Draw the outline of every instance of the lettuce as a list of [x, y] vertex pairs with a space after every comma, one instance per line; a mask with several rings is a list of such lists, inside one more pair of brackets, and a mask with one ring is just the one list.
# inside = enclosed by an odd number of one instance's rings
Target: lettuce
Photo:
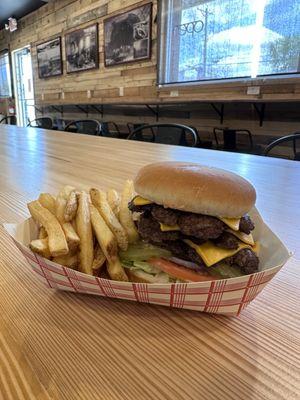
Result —
[[126, 251], [120, 251], [119, 253], [120, 259], [124, 261], [135, 262], [146, 261], [153, 257], [158, 258], [162, 257], [167, 258], [171, 257], [171, 253], [167, 250], [157, 247], [153, 245], [144, 243], [139, 241], [138, 243], [130, 245]]
[[244, 275], [244, 274], [238, 266], [232, 266], [225, 263], [219, 263], [218, 265], [212, 266], [208, 268], [208, 271], [211, 275], [222, 278], [231, 278], [238, 277]]
[[125, 261], [121, 259], [121, 264], [122, 262], [123, 267], [133, 270], [142, 270], [145, 272], [149, 274], [156, 275], [156, 274], [162, 272], [146, 262], [138, 261], [140, 262], [131, 262]]

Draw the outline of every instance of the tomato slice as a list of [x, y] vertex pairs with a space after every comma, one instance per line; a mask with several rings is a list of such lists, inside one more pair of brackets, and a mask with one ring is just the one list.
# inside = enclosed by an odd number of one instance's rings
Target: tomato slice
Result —
[[199, 273], [195, 271], [179, 265], [175, 263], [162, 258], [150, 258], [147, 262], [153, 266], [159, 269], [168, 274], [172, 277], [183, 280], [195, 282], [208, 281], [217, 280], [218, 278], [204, 274]]

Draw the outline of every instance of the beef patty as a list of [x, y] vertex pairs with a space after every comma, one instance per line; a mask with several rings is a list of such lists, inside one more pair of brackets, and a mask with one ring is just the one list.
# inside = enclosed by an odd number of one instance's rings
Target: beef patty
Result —
[[243, 232], [247, 234], [251, 234], [249, 233], [255, 228], [254, 224], [251, 219], [249, 215], [245, 214], [240, 220], [239, 229], [242, 233]]
[[178, 223], [180, 230], [184, 235], [193, 236], [197, 238], [201, 239], [205, 241], [209, 239], [216, 239], [221, 235], [225, 228], [225, 224], [217, 218], [200, 214], [188, 213], [185, 212], [180, 215], [178, 219]]
[[[237, 249], [239, 241], [235, 236], [225, 231], [226, 225], [217, 218], [199, 214], [184, 212], [178, 210], [170, 209], [154, 204], [142, 206], [135, 206], [132, 201], [128, 207], [133, 211], [141, 212], [140, 218], [136, 225], [142, 239], [148, 242], [167, 249], [171, 251], [174, 256], [197, 264], [201, 267], [205, 267], [204, 262], [195, 250], [182, 241], [185, 239], [190, 239], [195, 243], [200, 244], [210, 239], [219, 247], [230, 249]], [[230, 264], [239, 266], [245, 274], [250, 274], [258, 271], [259, 260], [255, 253], [250, 249], [246, 248], [241, 250], [234, 255], [222, 261]], [[240, 225], [240, 230], [245, 233], [249, 233], [254, 229], [254, 225], [249, 216], [246, 215], [241, 218]], [[159, 222], [168, 225], [179, 225], [181, 231], [161, 231]]]
[[169, 226], [175, 225], [177, 224], [180, 211], [176, 211], [169, 208], [165, 208], [161, 206], [157, 205], [153, 205], [151, 210], [151, 214], [153, 218], [166, 225], [171, 225]]
[[205, 264], [201, 258], [198, 254], [195, 249], [192, 248], [184, 242], [180, 240], [176, 240], [178, 241], [166, 241], [160, 244], [160, 247], [162, 247], [168, 250], [172, 253], [172, 255], [186, 261], [191, 261], [195, 263], [201, 267], [205, 267]]
[[[219, 237], [224, 228], [224, 224], [216, 218], [199, 215], [185, 213], [184, 218], [177, 220], [180, 227], [180, 231], [161, 231], [159, 222], [147, 211], [141, 214], [139, 221], [137, 223], [137, 227], [142, 239], [158, 243], [162, 241], [171, 241], [181, 239], [189, 239], [198, 244], [202, 244], [207, 240]], [[228, 248], [232, 248], [229, 240], [222, 240], [223, 247]]]
[[235, 236], [228, 232], [223, 232], [218, 238], [214, 240], [215, 245], [219, 247], [230, 249], [237, 249], [239, 245], [239, 241]]
[[[180, 227], [183, 226], [184, 234], [197, 237], [201, 239], [217, 238], [224, 230], [225, 226], [218, 218], [194, 213], [185, 212], [178, 210], [164, 207], [153, 203], [146, 205], [136, 206], [132, 200], [128, 205], [129, 209], [133, 212], [151, 212], [152, 217], [158, 221], [166, 225], [174, 225], [179, 224]], [[248, 214], [241, 217], [239, 228], [240, 231], [248, 234], [254, 229], [254, 224]], [[190, 223], [196, 224], [199, 228], [192, 227]], [[213, 235], [208, 236], [207, 229]], [[205, 224], [205, 232], [202, 231]], [[192, 231], [197, 233], [195, 234], [190, 232]]]
[[165, 241], [171, 241], [179, 239], [180, 233], [177, 231], [162, 232], [160, 228], [159, 222], [154, 219], [146, 213], [141, 215], [139, 221], [138, 219], [137, 225], [138, 231], [142, 239], [143, 239], [149, 242], [159, 243]]
[[[159, 246], [171, 251], [174, 256], [184, 260], [191, 261], [199, 265], [199, 268], [206, 268], [206, 265], [198, 254], [195, 249], [192, 248], [182, 241], [179, 240], [175, 241], [166, 241], [159, 244]], [[250, 249], [246, 248], [241, 250], [233, 256], [227, 258], [221, 261], [234, 266], [235, 265], [241, 268], [242, 271], [246, 274], [250, 274], [254, 273], [258, 271], [259, 264], [259, 260], [256, 254]]]
[[246, 248], [241, 250], [237, 253], [231, 257], [228, 258], [223, 261], [225, 261], [233, 265], [235, 264], [239, 266], [245, 273], [246, 274], [250, 274], [254, 273], [258, 271], [259, 262], [259, 258], [257, 256], [251, 249]]
[[[161, 232], [159, 222], [154, 219], [148, 212], [141, 215], [137, 224], [138, 230], [142, 239], [156, 245], [170, 250], [175, 257], [194, 262], [200, 266], [205, 266], [203, 261], [196, 251], [185, 243], [183, 239], [189, 239], [200, 244], [204, 241], [183, 235], [180, 231], [175, 231]], [[254, 252], [250, 249], [242, 249], [236, 254], [223, 260], [225, 262], [238, 265], [246, 274], [249, 274], [257, 271], [259, 262], [258, 258]], [[229, 233], [224, 232], [214, 241], [217, 246], [232, 249], [236, 249], [238, 245], [237, 239]]]

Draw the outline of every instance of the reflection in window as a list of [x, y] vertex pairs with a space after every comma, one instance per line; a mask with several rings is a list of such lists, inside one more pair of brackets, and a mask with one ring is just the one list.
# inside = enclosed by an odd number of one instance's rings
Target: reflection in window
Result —
[[11, 76], [10, 71], [9, 56], [7, 52], [0, 54], [0, 97], [11, 97], [12, 93], [11, 92]]
[[249, 77], [253, 78], [261, 75], [272, 75], [296, 73], [300, 72], [300, 0], [169, 0], [161, 0], [161, 35], [159, 83], [169, 83]]

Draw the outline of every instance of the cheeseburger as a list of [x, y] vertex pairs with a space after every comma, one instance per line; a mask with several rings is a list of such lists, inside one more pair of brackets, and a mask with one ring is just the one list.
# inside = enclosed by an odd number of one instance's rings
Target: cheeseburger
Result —
[[[139, 171], [134, 182], [134, 188], [137, 194], [129, 204], [129, 209], [135, 213], [137, 229], [143, 242], [167, 251], [168, 256], [159, 258], [153, 257], [145, 261], [157, 271], [161, 270], [173, 280], [186, 281], [206, 280], [239, 275], [244, 274], [251, 274], [258, 271], [259, 261], [257, 254], [257, 245], [254, 241], [252, 234], [254, 224], [248, 213], [255, 204], [256, 194], [254, 187], [245, 179], [233, 173], [220, 169], [183, 162], [161, 162], [148, 165]], [[130, 278], [137, 281], [154, 282], [152, 274], [147, 280], [148, 273], [144, 271], [142, 277], [131, 269]]]

